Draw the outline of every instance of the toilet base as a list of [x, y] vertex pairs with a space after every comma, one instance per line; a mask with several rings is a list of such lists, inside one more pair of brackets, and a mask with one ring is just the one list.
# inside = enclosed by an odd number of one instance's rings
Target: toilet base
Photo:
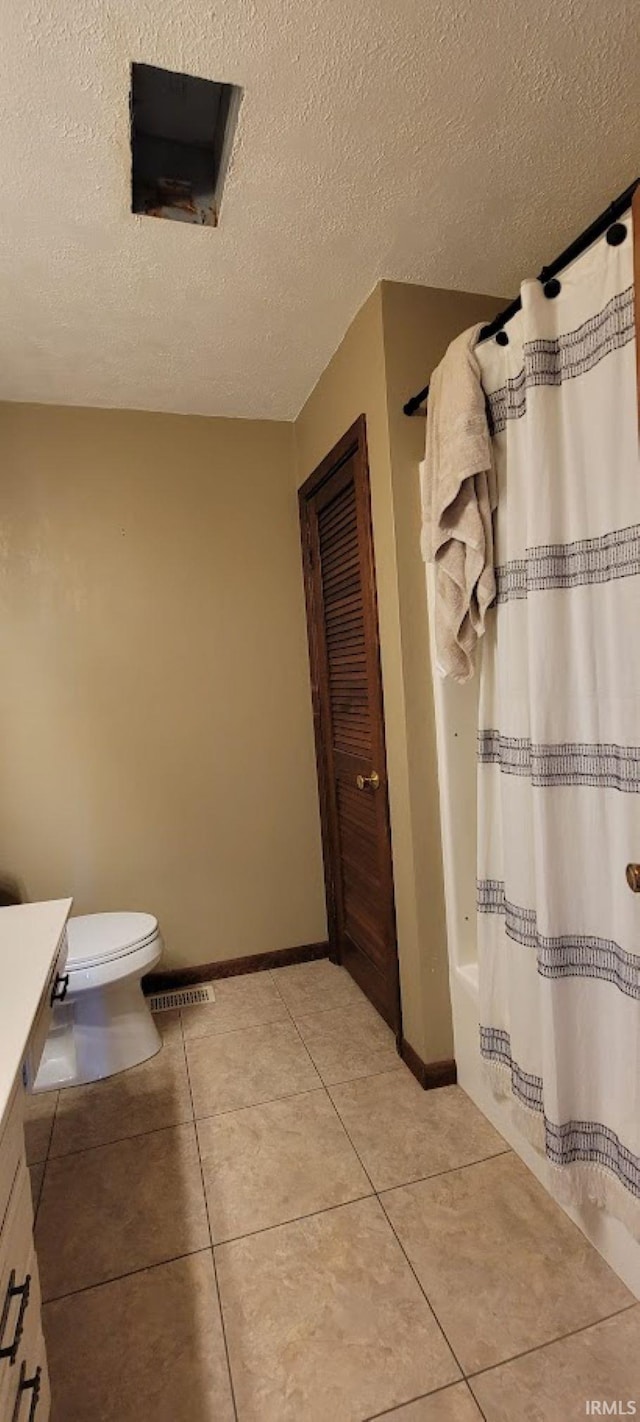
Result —
[[138, 977], [108, 983], [95, 989], [84, 987], [76, 993], [71, 989], [65, 1002], [54, 1006], [52, 1027], [47, 1038], [33, 1090], [39, 1092], [95, 1082], [144, 1062], [160, 1050], [162, 1042], [142, 990]]

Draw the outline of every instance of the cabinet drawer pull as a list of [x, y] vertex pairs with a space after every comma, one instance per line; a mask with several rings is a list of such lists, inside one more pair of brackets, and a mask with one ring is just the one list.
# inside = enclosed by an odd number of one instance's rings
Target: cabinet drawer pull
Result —
[[50, 1001], [50, 1006], [56, 1001], [63, 1002], [67, 994], [69, 983], [69, 973], [63, 975], [57, 975], [51, 992]]
[[[27, 1275], [23, 1284], [17, 1286], [15, 1282], [16, 1277], [15, 1270], [12, 1270], [10, 1276], [0, 1321], [0, 1358], [8, 1358], [12, 1366], [16, 1359], [24, 1328], [24, 1322], [29, 1300], [31, 1284], [31, 1276]], [[20, 1296], [20, 1305], [13, 1339], [11, 1343], [6, 1345], [2, 1343], [12, 1301]]]
[[19, 1422], [22, 1395], [30, 1390], [32, 1394], [30, 1408], [26, 1422], [32, 1422], [35, 1417], [40, 1397], [42, 1369], [39, 1365], [31, 1378], [26, 1378], [26, 1363], [24, 1360], [21, 1365], [20, 1376], [14, 1409], [11, 1422]]

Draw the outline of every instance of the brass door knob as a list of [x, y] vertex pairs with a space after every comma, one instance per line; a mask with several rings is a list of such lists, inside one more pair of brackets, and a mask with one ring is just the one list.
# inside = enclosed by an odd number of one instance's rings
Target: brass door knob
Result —
[[629, 863], [626, 868], [626, 876], [627, 882], [631, 890], [635, 893], [640, 893], [640, 863]]
[[357, 788], [362, 791], [366, 788], [376, 790], [379, 788], [380, 780], [378, 773], [374, 770], [369, 776], [357, 775], [356, 780]]

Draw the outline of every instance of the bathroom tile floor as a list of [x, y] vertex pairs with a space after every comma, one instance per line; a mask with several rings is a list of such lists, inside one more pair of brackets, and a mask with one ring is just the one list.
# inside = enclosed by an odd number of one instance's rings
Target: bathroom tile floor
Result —
[[27, 1128], [55, 1422], [361, 1422], [380, 1417], [401, 1422], [566, 1422], [586, 1416], [586, 1400], [640, 1400], [640, 1306], [457, 1086], [424, 1093], [396, 1055], [391, 1035], [344, 970], [323, 961], [215, 983], [216, 1003], [158, 1016], [164, 1049], [148, 1063], [102, 1083], [32, 1099]]

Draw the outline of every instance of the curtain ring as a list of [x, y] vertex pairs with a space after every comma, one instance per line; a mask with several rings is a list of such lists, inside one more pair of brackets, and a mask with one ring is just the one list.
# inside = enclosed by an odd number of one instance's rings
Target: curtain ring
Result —
[[607, 230], [606, 237], [607, 243], [611, 246], [619, 246], [625, 239], [627, 235], [627, 229], [626, 225], [620, 222], [616, 222]]

